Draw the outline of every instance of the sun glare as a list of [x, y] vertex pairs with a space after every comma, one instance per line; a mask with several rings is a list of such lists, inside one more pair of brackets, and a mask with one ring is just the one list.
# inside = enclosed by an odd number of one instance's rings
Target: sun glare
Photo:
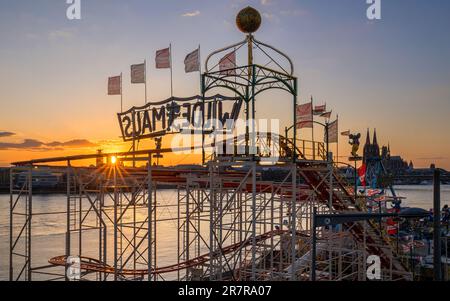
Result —
[[116, 156], [112, 156], [111, 158], [111, 162], [112, 164], [116, 164], [117, 160]]

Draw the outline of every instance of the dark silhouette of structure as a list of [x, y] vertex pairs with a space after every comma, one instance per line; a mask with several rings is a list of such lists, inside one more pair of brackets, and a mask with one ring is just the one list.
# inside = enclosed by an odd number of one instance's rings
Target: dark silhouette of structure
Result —
[[413, 168], [412, 160], [409, 164], [400, 156], [392, 156], [391, 154], [390, 145], [386, 146], [382, 146], [380, 152], [380, 147], [378, 143], [376, 129], [374, 131], [373, 142], [370, 141], [370, 133], [369, 128], [367, 131], [366, 142], [364, 146], [363, 162], [367, 164], [371, 161], [381, 161], [386, 171], [392, 174], [400, 174], [406, 172], [409, 168]]

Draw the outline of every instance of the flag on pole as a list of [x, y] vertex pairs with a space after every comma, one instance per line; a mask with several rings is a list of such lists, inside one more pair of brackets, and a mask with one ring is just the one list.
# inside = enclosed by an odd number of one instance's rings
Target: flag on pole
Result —
[[131, 83], [134, 84], [145, 83], [146, 72], [145, 67], [145, 63], [141, 63], [143, 64], [139, 64], [131, 65]]
[[373, 201], [378, 202], [383, 202], [387, 200], [387, 197], [385, 196], [378, 196], [380, 197], [375, 197], [373, 200]]
[[170, 48], [164, 48], [166, 49], [157, 50], [155, 60], [157, 70], [158, 69], [162, 69], [171, 68], [170, 55]]
[[198, 71], [200, 71], [200, 55], [199, 48], [190, 53], [186, 56], [184, 61], [185, 67], [185, 72], [188, 73]]
[[121, 76], [116, 76], [112, 77], [109, 77], [108, 82], [108, 95], [121, 95], [122, 91], [121, 86]]
[[368, 189], [366, 192], [366, 193], [368, 197], [372, 197], [383, 193], [385, 192], [381, 189]]
[[321, 117], [329, 119], [331, 118], [332, 111], [328, 111], [330, 112], [324, 112], [320, 114], [320, 118]]
[[360, 168], [357, 169], [358, 176], [360, 184], [365, 187], [366, 185], [366, 165], [364, 164], [362, 164]]
[[322, 115], [320, 114], [325, 113], [326, 109], [326, 104], [322, 105], [316, 106], [314, 108], [314, 115]]
[[348, 130], [340, 133], [342, 134], [340, 135], [345, 136], [350, 136], [350, 130]]
[[330, 143], [337, 143], [338, 141], [338, 120], [336, 120], [328, 124], [328, 137], [326, 137], [326, 132], [325, 134], [324, 141]]
[[312, 102], [304, 104], [298, 105], [297, 106], [296, 111], [297, 119], [297, 129], [306, 128], [313, 128], [313, 115]]
[[235, 75], [236, 73], [235, 69], [234, 69], [236, 66], [236, 53], [237, 52], [233, 51], [224, 56], [219, 62], [219, 69], [221, 74], [231, 75]]

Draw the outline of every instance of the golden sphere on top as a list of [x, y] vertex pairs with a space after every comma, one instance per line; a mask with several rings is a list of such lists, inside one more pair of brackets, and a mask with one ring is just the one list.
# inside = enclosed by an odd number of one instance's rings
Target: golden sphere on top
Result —
[[261, 16], [259, 12], [255, 9], [249, 6], [240, 11], [237, 16], [236, 19], [236, 24], [240, 31], [244, 33], [253, 33], [257, 31], [261, 24]]

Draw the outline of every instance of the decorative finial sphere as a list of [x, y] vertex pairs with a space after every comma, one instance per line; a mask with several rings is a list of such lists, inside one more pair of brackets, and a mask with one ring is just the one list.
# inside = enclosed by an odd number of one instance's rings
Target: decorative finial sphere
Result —
[[240, 31], [244, 33], [253, 33], [257, 31], [261, 24], [261, 16], [259, 12], [255, 9], [249, 6], [240, 11], [237, 16], [236, 19], [236, 24]]

